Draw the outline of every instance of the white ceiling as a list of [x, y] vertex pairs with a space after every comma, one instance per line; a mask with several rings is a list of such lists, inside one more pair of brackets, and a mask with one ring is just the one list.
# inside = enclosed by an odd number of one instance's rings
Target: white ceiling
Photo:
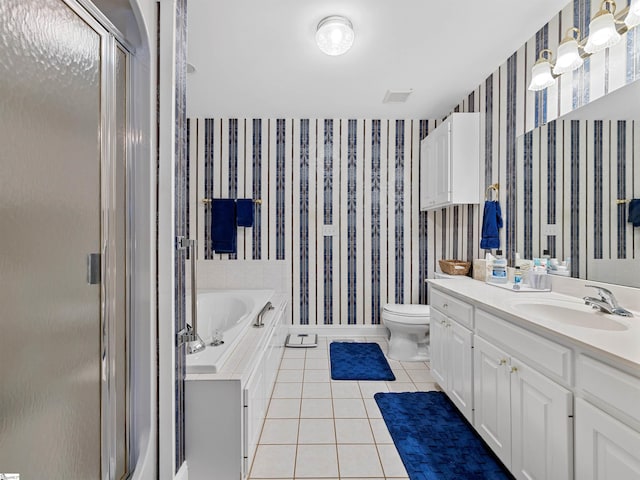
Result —
[[[448, 0], [439, 2], [423, 0], [188, 0], [188, 62], [196, 67], [196, 72], [188, 75], [187, 108], [189, 116], [244, 117], [268, 117], [437, 118], [445, 115], [567, 4], [567, 0]], [[320, 52], [314, 41], [315, 30], [319, 21], [327, 15], [346, 15], [353, 23], [356, 36], [353, 48], [343, 56], [331, 57]], [[406, 104], [382, 104], [386, 90], [408, 89], [414, 89]]]

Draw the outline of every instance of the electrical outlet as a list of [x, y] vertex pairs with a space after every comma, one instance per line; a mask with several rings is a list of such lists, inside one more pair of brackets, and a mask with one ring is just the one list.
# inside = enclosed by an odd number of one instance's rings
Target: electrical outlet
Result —
[[325, 224], [323, 227], [323, 235], [326, 236], [334, 236], [337, 234], [337, 230], [335, 225], [329, 224]]

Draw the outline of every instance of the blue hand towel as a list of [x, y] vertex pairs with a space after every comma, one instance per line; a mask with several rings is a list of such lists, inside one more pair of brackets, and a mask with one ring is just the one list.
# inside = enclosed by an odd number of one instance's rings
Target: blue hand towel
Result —
[[640, 227], [640, 199], [633, 199], [629, 202], [628, 215], [628, 223], [632, 223], [633, 227]]
[[237, 211], [237, 227], [253, 227], [254, 221], [254, 203], [253, 199], [238, 199], [236, 203]]
[[502, 228], [503, 224], [500, 205], [499, 205], [498, 201], [486, 201], [484, 206], [482, 232], [482, 235], [480, 247], [483, 249], [496, 249], [500, 247], [499, 228]]
[[235, 199], [213, 199], [212, 204], [212, 219], [211, 228], [212, 248], [217, 253], [236, 253], [237, 247], [236, 205]]

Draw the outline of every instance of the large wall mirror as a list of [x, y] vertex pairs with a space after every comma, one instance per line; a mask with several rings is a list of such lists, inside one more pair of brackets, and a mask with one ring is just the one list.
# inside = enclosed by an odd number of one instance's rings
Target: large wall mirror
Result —
[[558, 119], [525, 134], [517, 139], [517, 251], [525, 258], [541, 256], [546, 249], [552, 257], [571, 262], [571, 276], [597, 281], [640, 287], [640, 227], [634, 227], [628, 220], [629, 200], [640, 197], [640, 81], [636, 81]]

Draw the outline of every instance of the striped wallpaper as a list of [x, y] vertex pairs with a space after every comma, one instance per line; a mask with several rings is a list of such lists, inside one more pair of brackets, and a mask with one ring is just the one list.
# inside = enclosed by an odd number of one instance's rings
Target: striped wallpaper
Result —
[[539, 255], [547, 248], [552, 257], [572, 259], [572, 275], [584, 278], [591, 277], [588, 264], [590, 259], [640, 259], [640, 231], [627, 222], [627, 204], [617, 204], [616, 200], [640, 196], [640, 123], [635, 121], [557, 120], [527, 133], [518, 139], [518, 233], [517, 248], [528, 258]]
[[[418, 212], [419, 142], [436, 123], [423, 120], [299, 119], [190, 119], [191, 156], [199, 160], [199, 220], [200, 258], [212, 260], [228, 259], [251, 260], [284, 260], [290, 263], [292, 279], [292, 318], [298, 324], [379, 324], [381, 306], [388, 302], [426, 302], [426, 215]], [[256, 220], [253, 229], [239, 229], [237, 255], [217, 254], [211, 249], [210, 226], [210, 205], [201, 203], [202, 198], [259, 198], [263, 202], [255, 206]]]
[[[379, 324], [381, 306], [386, 302], [427, 303], [424, 278], [432, 277], [439, 258], [471, 259], [485, 255], [480, 249], [481, 205], [460, 205], [429, 212], [418, 212], [419, 141], [439, 123], [433, 120], [323, 119], [213, 119], [191, 119], [192, 154], [200, 160], [198, 198], [259, 197], [264, 202], [256, 207], [257, 219], [253, 229], [239, 229], [237, 259], [284, 260], [291, 263], [293, 323], [307, 324]], [[594, 198], [586, 193], [605, 191], [605, 177], [588, 177], [590, 170], [606, 169], [605, 156], [594, 158], [592, 164], [582, 164], [577, 146], [569, 147], [570, 175], [561, 176], [561, 162], [567, 162], [567, 151], [548, 147], [567, 144], [552, 120], [640, 78], [640, 43], [637, 27], [628, 32], [621, 43], [588, 59], [580, 69], [559, 78], [554, 86], [540, 92], [529, 92], [530, 70], [542, 48], [556, 49], [566, 30], [573, 25], [585, 30], [600, 4], [590, 0], [574, 0], [513, 54], [452, 110], [462, 112], [481, 112], [482, 185], [500, 184], [499, 198], [505, 219], [500, 241], [510, 261], [517, 250], [534, 253], [541, 240], [533, 233], [539, 226], [538, 206], [546, 210], [546, 223], [569, 226], [546, 240], [557, 255], [572, 252], [575, 276], [582, 275], [587, 261], [587, 236], [600, 238], [599, 224], [587, 232], [587, 209], [602, 209], [603, 225], [613, 214], [598, 203], [577, 208], [581, 198]], [[197, 209], [201, 258], [214, 260], [229, 257], [214, 254], [205, 233], [210, 227], [210, 214], [207, 206]], [[563, 136], [569, 128], [573, 142], [589, 142], [588, 135], [605, 135], [576, 123], [562, 124]], [[605, 239], [604, 234], [593, 250], [595, 256], [623, 246], [618, 240]], [[545, 143], [522, 135], [546, 123], [548, 132]], [[526, 172], [518, 162], [518, 144], [530, 144]], [[532, 156], [537, 147], [550, 153], [537, 172]], [[547, 175], [546, 194], [541, 194], [539, 175]], [[532, 203], [526, 207], [517, 201], [526, 194]], [[334, 236], [324, 231], [324, 224], [336, 227]], [[621, 0], [617, 8], [623, 9], [629, 1]]]

